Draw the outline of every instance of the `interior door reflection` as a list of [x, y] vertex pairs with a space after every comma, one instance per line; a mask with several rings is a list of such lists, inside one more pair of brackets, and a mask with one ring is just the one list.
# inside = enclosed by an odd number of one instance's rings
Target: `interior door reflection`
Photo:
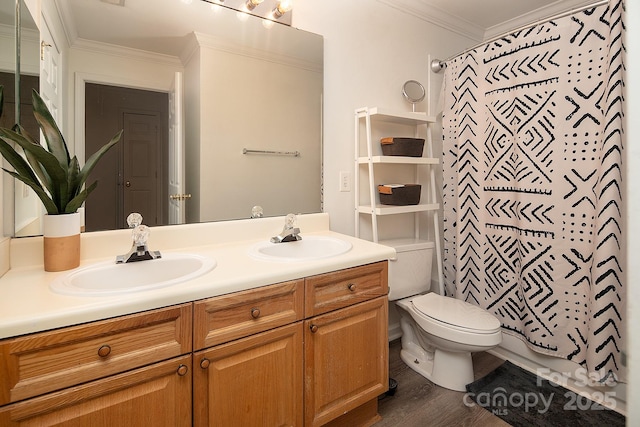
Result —
[[90, 176], [88, 183], [98, 180], [98, 186], [86, 202], [85, 213], [86, 232], [127, 227], [125, 220], [130, 212], [140, 212], [147, 226], [166, 225], [168, 215], [168, 174], [167, 170], [168, 134], [168, 94], [96, 84], [87, 84], [85, 89], [86, 101], [86, 122], [85, 127], [87, 157], [97, 150], [119, 130], [124, 129], [122, 141], [102, 158]]

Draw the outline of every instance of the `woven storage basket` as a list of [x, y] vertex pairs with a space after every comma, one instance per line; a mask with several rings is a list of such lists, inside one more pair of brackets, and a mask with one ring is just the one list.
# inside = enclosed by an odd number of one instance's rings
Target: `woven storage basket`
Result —
[[407, 205], [415, 205], [420, 203], [421, 185], [417, 184], [388, 184], [386, 185], [379, 185], [378, 190], [381, 204], [402, 206]]
[[380, 140], [383, 155], [390, 156], [397, 156], [418, 157], [422, 156], [424, 144], [425, 140], [420, 138], [387, 137]]

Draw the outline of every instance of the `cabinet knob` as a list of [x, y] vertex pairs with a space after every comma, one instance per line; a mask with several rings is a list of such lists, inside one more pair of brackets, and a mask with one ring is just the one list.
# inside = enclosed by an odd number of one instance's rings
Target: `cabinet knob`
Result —
[[352, 283], [351, 283], [349, 284], [348, 285], [348, 289], [353, 292], [356, 290], [356, 284]]
[[203, 369], [207, 369], [208, 368], [210, 364], [210, 360], [206, 358], [203, 358], [200, 363], [200, 367]]
[[180, 376], [184, 376], [186, 375], [188, 371], [188, 367], [185, 365], [181, 364], [178, 368], [177, 370], [177, 374]]
[[261, 313], [259, 308], [256, 307], [251, 309], [251, 314], [252, 318], [257, 319], [260, 315]]
[[313, 324], [310, 325], [310, 330], [312, 333], [316, 333], [318, 330], [319, 329], [317, 325]]
[[111, 351], [111, 347], [108, 345], [102, 345], [98, 350], [98, 355], [103, 358], [107, 357], [110, 353]]

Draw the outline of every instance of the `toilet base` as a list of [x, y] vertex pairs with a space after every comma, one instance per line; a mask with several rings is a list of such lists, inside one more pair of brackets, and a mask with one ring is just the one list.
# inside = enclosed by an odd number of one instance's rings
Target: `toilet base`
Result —
[[416, 325], [403, 314], [400, 321], [403, 334], [401, 340], [402, 349], [400, 354], [401, 358], [410, 368], [439, 386], [456, 391], [466, 391], [466, 385], [474, 381], [473, 365], [470, 351], [451, 351], [436, 347], [426, 339], [425, 335], [414, 329]]
[[474, 381], [472, 357], [470, 352], [449, 352], [439, 349], [434, 349], [433, 353], [427, 352], [414, 344], [410, 345], [406, 349], [403, 341], [402, 349], [400, 355], [402, 360], [412, 369], [437, 385], [451, 390], [465, 392], [466, 390], [466, 385]]

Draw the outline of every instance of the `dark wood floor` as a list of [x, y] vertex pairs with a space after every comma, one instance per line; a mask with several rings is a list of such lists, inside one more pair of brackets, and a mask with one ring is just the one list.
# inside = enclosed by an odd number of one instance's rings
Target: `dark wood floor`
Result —
[[[463, 398], [465, 393], [452, 391], [435, 385], [408, 367], [400, 358], [401, 340], [395, 340], [390, 343], [390, 377], [399, 382], [395, 395], [387, 397], [379, 401], [379, 413], [383, 418], [374, 427], [441, 427], [449, 426], [498, 427], [506, 427], [510, 425], [483, 408], [476, 406], [470, 407], [465, 404]], [[490, 372], [503, 363], [501, 359], [487, 353], [473, 353], [475, 379], [480, 378]]]

